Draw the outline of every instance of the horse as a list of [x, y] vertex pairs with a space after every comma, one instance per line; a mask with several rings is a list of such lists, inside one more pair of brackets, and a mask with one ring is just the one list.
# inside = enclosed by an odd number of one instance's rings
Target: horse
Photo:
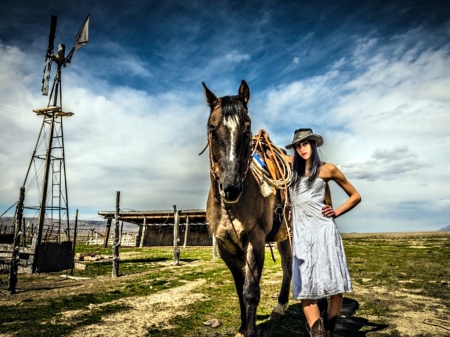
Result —
[[260, 283], [265, 257], [266, 242], [276, 242], [277, 248], [281, 256], [283, 275], [277, 304], [271, 314], [271, 319], [279, 319], [283, 316], [288, 304], [292, 272], [292, 255], [286, 219], [282, 219], [279, 231], [273, 233], [275, 211], [279, 202], [279, 197], [275, 193], [264, 197], [261, 193], [260, 185], [253, 174], [248, 174], [252, 157], [251, 150], [251, 122], [247, 106], [250, 96], [250, 90], [248, 85], [243, 79], [236, 96], [226, 96], [218, 98], [202, 83], [206, 101], [210, 109], [207, 125], [207, 132], [210, 160], [210, 176], [211, 184], [207, 198], [206, 217], [210, 231], [215, 237], [219, 254], [231, 272], [239, 300], [241, 325], [235, 337], [257, 337], [256, 313], [260, 298]]

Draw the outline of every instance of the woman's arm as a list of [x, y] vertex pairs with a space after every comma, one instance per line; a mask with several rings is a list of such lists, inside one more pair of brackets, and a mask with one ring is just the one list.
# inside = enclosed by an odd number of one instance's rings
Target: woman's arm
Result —
[[349, 197], [342, 205], [335, 209], [327, 205], [322, 208], [322, 212], [324, 216], [336, 218], [344, 214], [354, 208], [361, 200], [361, 196], [351, 183], [347, 179], [343, 173], [334, 165], [329, 163], [323, 165], [319, 176], [326, 181], [331, 180], [335, 181], [347, 194]]

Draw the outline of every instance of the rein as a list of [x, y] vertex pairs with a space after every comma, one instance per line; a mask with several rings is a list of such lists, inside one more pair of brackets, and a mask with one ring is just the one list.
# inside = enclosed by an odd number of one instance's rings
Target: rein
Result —
[[[241, 181], [244, 181], [250, 168], [252, 159], [252, 154], [251, 147], [248, 148], [248, 149], [246, 161], [246, 166], [244, 171], [241, 177], [240, 176]], [[210, 149], [209, 154], [210, 152], [210, 172], [216, 182], [217, 182], [218, 184], [219, 178], [216, 173], [214, 168], [216, 164], [216, 163], [213, 158], [212, 152]], [[211, 147], [212, 139], [210, 131], [208, 134], [208, 138], [207, 143], [205, 147], [199, 154], [199, 155], [203, 154], [205, 150], [209, 147], [211, 149]]]
[[203, 154], [209, 146], [210, 144], [209, 145], [210, 141], [210, 137], [208, 133], [208, 136], [207, 143], [203, 149], [199, 154], [199, 156]]
[[[210, 154], [210, 172], [216, 182], [219, 183], [219, 178], [216, 173], [214, 168], [216, 164], [213, 157], [211, 149], [212, 147], [212, 141], [211, 132], [208, 132], [207, 143], [203, 149], [198, 155], [202, 155], [206, 150], [209, 146], [210, 150], [209, 152]], [[244, 181], [250, 168], [253, 154], [251, 144], [248, 149], [247, 156], [245, 160], [246, 162], [246, 166], [244, 171], [241, 177], [240, 176], [241, 181]], [[222, 106], [222, 100], [223, 99], [219, 98], [216, 103], [214, 107], [213, 109], [212, 107], [210, 114]], [[252, 135], [250, 133], [249, 138], [252, 139]]]
[[[251, 171], [256, 181], [262, 184], [269, 184], [274, 190], [280, 190], [280, 194], [282, 203], [275, 209], [275, 213], [286, 223], [289, 241], [292, 249], [291, 233], [292, 231], [287, 220], [287, 215], [290, 204], [289, 200], [288, 189], [292, 176], [292, 169], [283, 152], [271, 142], [267, 133], [261, 129], [256, 136], [249, 135], [250, 142], [245, 160], [245, 168], [241, 174], [240, 178], [243, 182], [249, 170]], [[212, 134], [209, 130], [207, 137], [207, 142], [205, 146], [199, 154], [202, 155], [209, 146], [210, 166], [210, 173], [216, 183], [220, 185], [218, 176], [215, 169], [217, 163], [214, 160], [212, 152]], [[270, 177], [260, 172], [254, 162], [254, 156], [257, 151], [261, 153], [265, 161], [269, 166], [269, 171]], [[213, 108], [211, 108], [210, 115], [216, 110], [222, 106], [222, 100], [220, 97], [216, 102]], [[234, 231], [236, 232], [233, 222], [226, 206], [225, 208], [230, 222]], [[272, 259], [275, 261], [271, 245], [269, 245], [272, 253]], [[281, 214], [276, 212], [281, 209]]]
[[[228, 207], [225, 207], [226, 212], [228, 216], [228, 217], [233, 229], [236, 236], [237, 238], [238, 236], [238, 235], [234, 225], [233, 220], [229, 212]], [[249, 269], [254, 280], [256, 283], [256, 280], [253, 269], [251, 267], [248, 261], [246, 261], [246, 264]], [[273, 254], [272, 248], [269, 244], [271, 251], [273, 260], [275, 263], [275, 258]]]
[[[207, 148], [209, 147], [211, 148], [210, 144], [211, 142], [211, 132], [209, 132], [208, 135], [207, 143], [203, 149], [199, 154], [200, 155], [202, 155]], [[221, 107], [222, 103], [222, 99], [220, 98], [219, 98], [216, 103], [214, 107], [214, 108], [211, 109], [210, 114], [210, 116], [212, 112]]]

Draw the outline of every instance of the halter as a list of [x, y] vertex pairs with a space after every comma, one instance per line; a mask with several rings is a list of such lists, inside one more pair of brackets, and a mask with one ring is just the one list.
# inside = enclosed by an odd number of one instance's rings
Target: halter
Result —
[[[214, 160], [213, 155], [211, 150], [212, 148], [212, 139], [211, 132], [208, 132], [207, 143], [203, 150], [198, 154], [202, 155], [207, 148], [210, 148], [209, 154], [210, 158], [210, 173], [216, 183], [219, 184], [219, 178], [214, 169], [216, 163]], [[249, 170], [252, 159], [251, 142], [250, 142], [247, 154], [245, 169], [242, 174], [240, 178], [241, 182], [245, 179]], [[214, 106], [211, 110], [210, 114], [222, 106], [222, 100], [223, 99], [219, 98]], [[249, 139], [253, 138], [252, 137], [251, 132], [249, 135]]]

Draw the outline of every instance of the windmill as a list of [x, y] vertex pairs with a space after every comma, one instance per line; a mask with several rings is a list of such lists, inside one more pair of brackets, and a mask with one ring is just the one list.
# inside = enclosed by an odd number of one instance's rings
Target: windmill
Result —
[[[37, 196], [39, 200], [39, 205], [31, 206], [24, 204], [23, 208], [37, 211], [38, 217], [38, 222], [33, 234], [34, 240], [32, 246], [34, 253], [30, 258], [32, 265], [32, 272], [40, 271], [45, 252], [45, 243], [52, 242], [70, 241], [69, 212], [65, 160], [63, 126], [63, 117], [71, 117], [73, 113], [63, 111], [62, 102], [61, 69], [71, 62], [74, 52], [88, 43], [88, 31], [90, 15], [86, 17], [77, 34], [74, 45], [70, 52], [65, 57], [65, 44], [59, 44], [54, 54], [54, 44], [57, 22], [57, 17], [52, 15], [51, 20], [48, 48], [46, 52], [44, 72], [42, 83], [42, 94], [49, 97], [47, 107], [33, 110], [38, 116], [42, 116], [43, 120], [39, 134], [25, 178], [23, 186], [28, 191], [32, 185], [37, 185]], [[57, 69], [49, 96], [49, 85], [53, 63], [57, 64]], [[29, 180], [31, 171], [34, 171], [34, 177]]]

